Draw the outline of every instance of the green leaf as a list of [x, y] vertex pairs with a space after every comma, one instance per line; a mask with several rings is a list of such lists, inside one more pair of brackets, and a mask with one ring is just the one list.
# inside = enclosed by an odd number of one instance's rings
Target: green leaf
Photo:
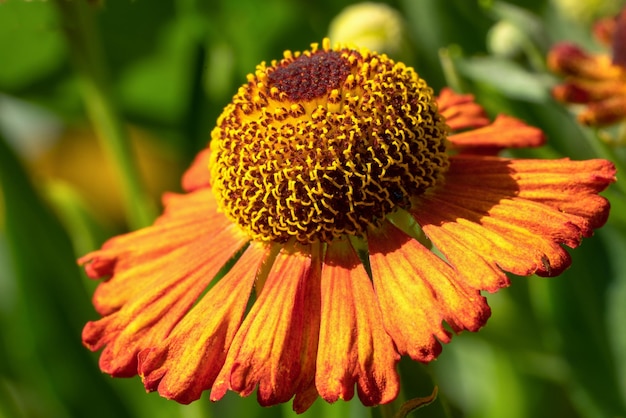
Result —
[[499, 92], [509, 98], [541, 103], [546, 102], [550, 98], [548, 85], [552, 80], [544, 75], [536, 74], [529, 72], [519, 65], [510, 60], [494, 57], [477, 57], [457, 61], [458, 68], [461, 73], [474, 81], [481, 82], [492, 86]]
[[569, 368], [567, 379], [562, 385], [569, 391], [571, 401], [582, 416], [607, 417], [624, 416], [626, 412], [623, 394], [619, 382], [617, 364], [611, 346], [613, 333], [623, 333], [624, 319], [620, 318], [621, 329], [610, 328], [607, 319], [607, 295], [619, 280], [615, 273], [622, 271], [620, 266], [616, 268], [609, 249], [623, 245], [612, 241], [611, 234], [606, 236], [602, 230], [596, 236], [585, 241], [582, 246], [572, 251], [573, 266], [558, 278], [533, 281], [539, 316], [543, 318], [546, 335], [550, 335], [553, 348], [560, 353]]
[[[0, 183], [4, 197], [5, 215], [5, 231], [15, 275], [18, 299], [13, 310], [3, 317], [3, 339], [8, 346], [7, 351], [11, 359], [6, 363], [10, 374], [20, 383], [15, 386], [26, 385], [28, 390], [22, 393], [24, 401], [31, 397], [40, 399], [40, 404], [49, 407], [47, 417], [130, 417], [127, 408], [98, 370], [89, 352], [81, 345], [80, 336], [82, 327], [91, 314], [89, 299], [81, 283], [81, 278], [70, 241], [58, 221], [41, 201], [30, 180], [15, 156], [4, 140], [0, 137]], [[84, 385], [88, 385], [90, 390], [84, 390]]]
[[607, 307], [606, 311], [607, 319], [607, 326], [609, 333], [608, 337], [611, 350], [615, 360], [616, 375], [618, 380], [618, 385], [617, 389], [621, 394], [622, 399], [626, 401], [626, 331], [626, 291], [626, 258], [623, 257], [626, 252], [626, 229], [623, 224], [620, 228], [607, 228], [601, 231], [601, 235], [607, 239], [611, 244], [607, 249], [609, 257], [612, 261], [611, 265], [611, 269], [613, 281], [609, 285], [607, 291]]
[[542, 20], [536, 15], [524, 8], [507, 3], [496, 1], [490, 8], [490, 10], [497, 19], [508, 21], [521, 30], [535, 43], [542, 46], [546, 45], [548, 40]]
[[0, 3], [0, 54], [2, 61], [0, 68], [0, 90], [7, 90], [11, 91], [25, 88], [34, 83], [39, 82], [62, 67], [66, 57], [63, 41], [56, 29], [57, 21], [51, 2], [29, 2], [18, 0], [10, 0]]
[[416, 67], [419, 74], [437, 91], [445, 84], [437, 53], [440, 49], [449, 47], [451, 45], [458, 45], [467, 54], [471, 54], [484, 51], [484, 40], [491, 23], [484, 11], [477, 2], [470, 2], [463, 0], [450, 0], [446, 1], [436, 0], [402, 0], [401, 4], [405, 12], [409, 30], [418, 52]]

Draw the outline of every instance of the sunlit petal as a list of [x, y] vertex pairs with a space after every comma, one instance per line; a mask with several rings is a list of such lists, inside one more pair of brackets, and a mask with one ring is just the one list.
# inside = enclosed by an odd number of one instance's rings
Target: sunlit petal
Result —
[[301, 375], [303, 363], [302, 354], [306, 346], [305, 337], [311, 336], [305, 316], [307, 303], [316, 301], [308, 301], [305, 291], [309, 288], [307, 281], [320, 281], [316, 274], [319, 269], [313, 268], [310, 255], [285, 249], [277, 257], [260, 294], [233, 340], [224, 365], [212, 388], [211, 400], [221, 399], [228, 389], [238, 392], [243, 396], [251, 394], [258, 386], [257, 397], [261, 405], [268, 405], [289, 401], [298, 390], [298, 383], [303, 379]]
[[186, 404], [199, 398], [202, 392], [210, 388], [223, 365], [229, 347], [241, 323], [259, 265], [264, 261], [267, 251], [263, 246], [251, 244], [234, 266], [189, 312], [165, 340], [155, 342], [153, 347], [145, 349], [139, 353], [139, 371], [147, 390], [158, 390], [160, 395]]
[[[204, 216], [210, 214], [210, 205], [201, 205], [211, 200], [212, 195], [202, 192], [196, 194], [172, 197], [172, 206], [154, 226], [110, 240], [100, 249], [82, 258], [80, 262], [97, 264], [92, 270], [109, 272], [114, 276], [99, 286], [94, 296], [94, 305], [104, 317], [100, 320], [88, 323], [83, 330], [83, 343], [94, 351], [106, 345], [100, 357], [100, 365], [102, 370], [113, 375], [129, 376], [137, 373], [137, 352], [165, 338], [176, 324], [186, 313], [222, 267], [246, 241], [223, 216], [214, 212], [214, 216]], [[204, 209], [190, 212], [187, 216], [176, 217], [178, 206], [182, 200], [189, 206], [199, 205]], [[207, 235], [199, 226], [216, 228], [215, 235]], [[182, 223], [196, 224], [196, 228], [180, 227]], [[212, 220], [210, 224], [205, 223], [207, 219]], [[170, 222], [170, 215], [175, 219]]]
[[369, 240], [371, 270], [377, 297], [384, 315], [383, 319], [387, 332], [391, 335], [400, 354], [407, 354], [417, 361], [427, 362], [436, 358], [442, 350], [440, 342], [449, 343], [451, 335], [444, 325], [444, 321], [456, 332], [463, 330], [477, 331], [485, 322], [490, 314], [490, 309], [478, 290], [461, 281], [456, 271], [428, 249], [389, 224], [383, 228], [371, 234]]
[[[458, 157], [453, 159], [446, 185], [424, 197], [418, 207], [412, 212], [424, 231], [452, 264], [474, 284], [483, 283], [477, 288], [493, 291], [507, 282], [495, 278], [492, 284], [484, 283], [484, 278], [471, 274], [471, 258], [475, 258], [478, 264], [488, 263], [487, 270], [495, 270], [495, 266], [519, 275], [557, 275], [570, 265], [570, 257], [560, 244], [577, 247], [583, 236], [589, 236], [593, 229], [605, 222], [609, 204], [595, 194], [613, 181], [614, 170], [611, 164], [603, 161], [589, 162], [526, 160], [522, 162], [493, 158], [479, 161]], [[586, 205], [596, 202], [595, 207], [590, 209], [596, 216], [581, 216], [577, 211], [581, 198]], [[550, 205], [546, 204], [551, 192], [557, 192]]]
[[316, 383], [320, 396], [329, 402], [333, 402], [339, 399], [348, 400], [353, 397], [356, 383], [360, 400], [365, 405], [374, 405], [388, 402], [396, 397], [399, 389], [395, 365], [399, 358], [391, 339], [384, 329], [381, 311], [370, 281], [360, 261], [346, 240], [336, 242], [329, 246], [326, 256], [322, 273], [322, 291], [320, 343], [317, 361]]

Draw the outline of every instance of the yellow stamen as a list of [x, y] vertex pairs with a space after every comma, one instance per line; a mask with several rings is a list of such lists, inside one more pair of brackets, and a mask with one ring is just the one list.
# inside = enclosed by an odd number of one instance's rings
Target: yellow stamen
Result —
[[323, 41], [321, 50], [315, 43], [310, 51], [286, 53], [284, 59], [269, 66], [261, 64], [225, 109], [212, 133], [210, 165], [213, 189], [224, 213], [246, 230], [252, 238], [266, 241], [285, 242], [293, 238], [302, 243], [327, 242], [343, 234], [364, 235], [368, 226], [376, 226], [397, 207], [409, 208], [412, 197], [433, 186], [448, 166], [444, 140], [446, 131], [444, 119], [438, 112], [431, 89], [413, 70], [382, 55], [340, 47], [331, 49], [328, 39]]

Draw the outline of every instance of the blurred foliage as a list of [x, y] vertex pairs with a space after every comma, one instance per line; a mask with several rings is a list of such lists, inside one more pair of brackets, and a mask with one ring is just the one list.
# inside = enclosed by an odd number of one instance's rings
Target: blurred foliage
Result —
[[[253, 397], [244, 399], [232, 394], [214, 405], [205, 398], [186, 407], [145, 392], [138, 379], [111, 379], [98, 370], [97, 355], [80, 346], [82, 324], [96, 316], [88, 301], [96, 283], [87, 280], [75, 263], [76, 257], [100, 245], [106, 238], [130, 228], [124, 219], [119, 185], [92, 132], [57, 4], [52, 1], [6, 0], [0, 3], [0, 344], [0, 418], [123, 417], [291, 417], [290, 405], [261, 409]], [[572, 253], [573, 266], [559, 278], [514, 278], [512, 287], [489, 296], [493, 314], [487, 326], [478, 333], [457, 335], [436, 362], [426, 366], [402, 360], [403, 399], [427, 396], [435, 383], [441, 388], [436, 401], [411, 416], [454, 417], [626, 417], [626, 203], [620, 182], [606, 192], [614, 208], [606, 226]], [[163, 190], [178, 190], [180, 174], [198, 150], [205, 146], [216, 117], [258, 62], [280, 58], [284, 49], [301, 50], [325, 37], [332, 19], [354, 1], [332, 0], [165, 0], [157, 3], [140, 0], [111, 0], [90, 5], [96, 18], [94, 32], [99, 36], [113, 103], [127, 127], [152, 199], [157, 202]], [[545, 68], [545, 54], [556, 41], [568, 39], [598, 50], [589, 33], [593, 17], [619, 9], [620, 1], [579, 1], [575, 11], [567, 1], [533, 0], [390, 0], [385, 3], [399, 11], [406, 21], [401, 57], [437, 90], [446, 85], [475, 95], [491, 114], [506, 112], [542, 129], [548, 134], [549, 144], [537, 150], [519, 150], [512, 155], [527, 157], [611, 158], [621, 166], [626, 162], [625, 149], [611, 149], [599, 141], [597, 132], [578, 126], [572, 111], [552, 101], [549, 90], [556, 80]], [[319, 401], [303, 416], [360, 417], [370, 413], [357, 402], [340, 402], [332, 406]], [[373, 416], [386, 416], [384, 407], [372, 410]]]

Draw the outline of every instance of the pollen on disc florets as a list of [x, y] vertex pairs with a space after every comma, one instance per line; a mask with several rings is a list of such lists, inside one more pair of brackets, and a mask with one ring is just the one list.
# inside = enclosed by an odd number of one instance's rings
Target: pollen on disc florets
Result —
[[386, 216], [396, 208], [410, 206], [410, 198], [433, 186], [448, 166], [445, 144], [446, 125], [436, 106], [431, 88], [412, 69], [383, 55], [342, 47], [331, 48], [327, 38], [320, 48], [314, 43], [310, 51], [292, 53], [287, 51], [282, 60], [260, 64], [225, 109], [212, 133], [210, 166], [213, 190], [223, 212], [242, 227], [254, 239], [283, 243], [294, 238], [301, 243], [328, 242], [342, 234], [363, 235], [369, 226], [378, 226]]

